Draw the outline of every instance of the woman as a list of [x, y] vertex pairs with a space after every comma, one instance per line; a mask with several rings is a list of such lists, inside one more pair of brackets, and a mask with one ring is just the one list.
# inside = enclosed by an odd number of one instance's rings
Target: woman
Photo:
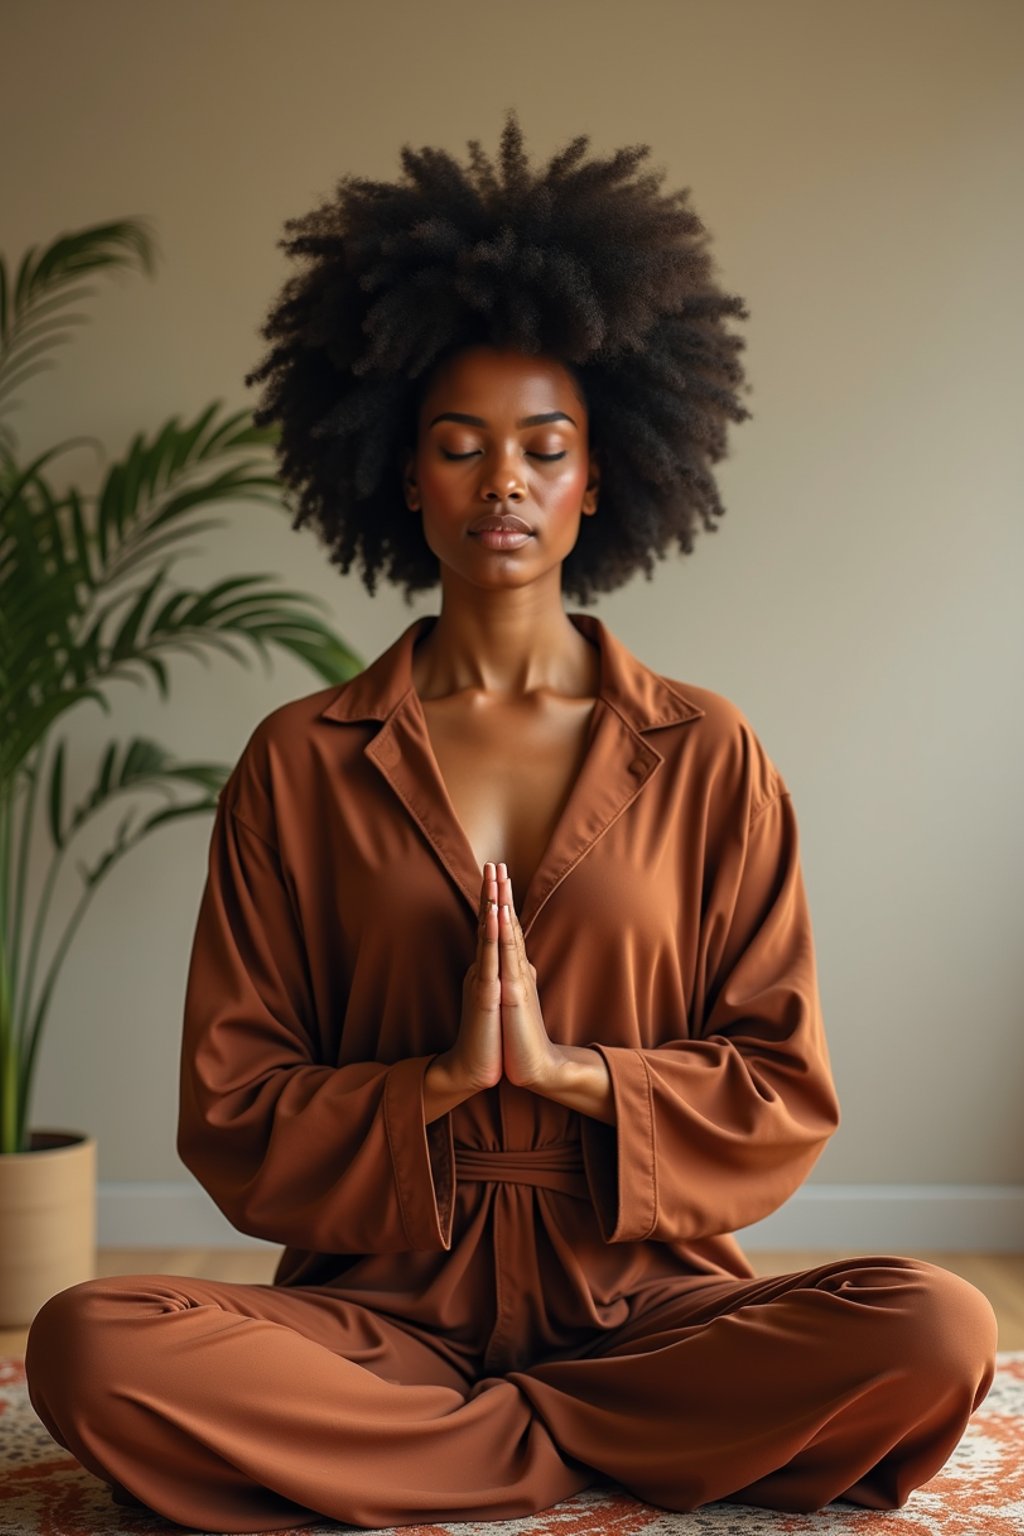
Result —
[[652, 672], [594, 616], [562, 606], [614, 588], [723, 509], [707, 466], [725, 453], [724, 420], [740, 420], [738, 346], [721, 321], [746, 309], [714, 287], [697, 217], [637, 170], [646, 146], [585, 163], [582, 136], [533, 176], [510, 113], [496, 172], [473, 141], [470, 174], [438, 150], [405, 151], [402, 183], [343, 182], [335, 202], [298, 222], [289, 249], [311, 261], [287, 286], [263, 334], [275, 344], [255, 379], [271, 379], [258, 421], [279, 421], [282, 472], [345, 572], [358, 554], [369, 591], [381, 569], [409, 593], [442, 583], [441, 613], [418, 619], [356, 679], [280, 706], [257, 726], [220, 797], [189, 973], [181, 1066], [179, 1155], [240, 1231], [286, 1245], [271, 1286], [146, 1274], [88, 1281], [49, 1299], [32, 1324], [26, 1357], [32, 1401], [51, 1433], [127, 1501], [204, 1530], [288, 1528], [317, 1513], [366, 1527], [528, 1515], [605, 1478], [673, 1511], [718, 1499], [800, 1512], [835, 1500], [893, 1509], [947, 1461], [995, 1374], [996, 1319], [984, 1294], [951, 1272], [908, 1257], [870, 1256], [758, 1279], [732, 1233], [773, 1211], [800, 1185], [838, 1124], [791, 795], [743, 712], [720, 694]]

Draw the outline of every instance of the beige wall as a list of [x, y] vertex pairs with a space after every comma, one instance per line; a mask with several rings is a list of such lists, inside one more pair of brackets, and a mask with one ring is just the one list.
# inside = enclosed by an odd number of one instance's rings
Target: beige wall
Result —
[[[1024, 8], [1013, 0], [773, 0], [769, 3], [657, 3], [290, 0], [8, 1], [3, 10], [3, 252], [9, 265], [60, 230], [136, 213], [155, 219], [162, 253], [157, 277], [96, 278], [88, 321], [50, 370], [25, 384], [15, 422], [25, 457], [76, 432], [119, 454], [134, 433], [223, 397], [231, 407], [254, 403], [241, 378], [263, 352], [257, 328], [288, 267], [276, 244], [285, 218], [304, 211], [346, 172], [394, 177], [401, 143], [495, 146], [506, 106], [516, 105], [535, 159], [586, 130], [598, 152], [645, 141], [712, 230], [722, 282], [746, 297], [751, 421], [736, 429], [718, 479], [729, 512], [717, 532], [596, 608], [633, 650], [666, 674], [726, 693], [745, 710], [794, 792], [843, 1123], [810, 1180], [830, 1185], [1022, 1185], [1022, 836], [1020, 664], [1022, 317], [1020, 282]], [[174, 1151], [179, 1030], [190, 941], [205, 871], [209, 823], [195, 820], [156, 833], [102, 886], [65, 965], [37, 1076], [33, 1124], [82, 1127], [99, 1134], [101, 1181], [189, 1181]], [[147, 731], [181, 754], [233, 762], [258, 718], [320, 682], [282, 657], [269, 675], [212, 652], [209, 670], [184, 654], [171, 660], [173, 700], [162, 705], [149, 681], [114, 688], [115, 716], [86, 705], [65, 723], [80, 789], [108, 737]], [[273, 573], [329, 599], [341, 630], [369, 660], [437, 596], [406, 609], [396, 589], [372, 599], [280, 515], [239, 508], [231, 534], [205, 538], [176, 574], [185, 582], [235, 570]], [[96, 486], [96, 457], [79, 449], [62, 463], [84, 489]]]

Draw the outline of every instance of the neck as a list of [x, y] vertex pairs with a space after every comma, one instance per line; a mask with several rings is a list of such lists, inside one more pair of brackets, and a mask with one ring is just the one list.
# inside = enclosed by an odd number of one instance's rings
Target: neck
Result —
[[469, 606], [446, 604], [415, 648], [413, 659], [414, 686], [422, 699], [446, 697], [463, 691], [515, 699], [540, 691], [573, 696], [593, 695], [597, 690], [599, 656], [595, 646], [585, 639], [561, 606], [540, 608], [526, 599], [516, 603]]

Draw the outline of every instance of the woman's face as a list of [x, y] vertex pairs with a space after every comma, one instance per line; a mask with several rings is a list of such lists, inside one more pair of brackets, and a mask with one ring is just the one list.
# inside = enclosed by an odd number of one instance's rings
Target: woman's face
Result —
[[[421, 516], [425, 539], [441, 563], [475, 585], [521, 585], [561, 564], [577, 542], [581, 517], [597, 510], [598, 466], [588, 442], [588, 413], [570, 373], [556, 360], [480, 344], [467, 347], [440, 363], [429, 382], [418, 413], [416, 449], [406, 457], [403, 483], [407, 505]], [[487, 515], [522, 519], [531, 535], [515, 547], [489, 548], [472, 526]]]

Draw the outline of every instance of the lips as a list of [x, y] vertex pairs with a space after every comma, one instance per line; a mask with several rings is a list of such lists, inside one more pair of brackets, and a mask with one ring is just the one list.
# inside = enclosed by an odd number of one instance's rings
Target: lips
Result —
[[516, 516], [502, 517], [491, 515], [479, 519], [470, 525], [469, 533], [479, 533], [485, 531], [495, 531], [509, 533], [521, 533], [530, 534], [533, 530], [522, 520]]

